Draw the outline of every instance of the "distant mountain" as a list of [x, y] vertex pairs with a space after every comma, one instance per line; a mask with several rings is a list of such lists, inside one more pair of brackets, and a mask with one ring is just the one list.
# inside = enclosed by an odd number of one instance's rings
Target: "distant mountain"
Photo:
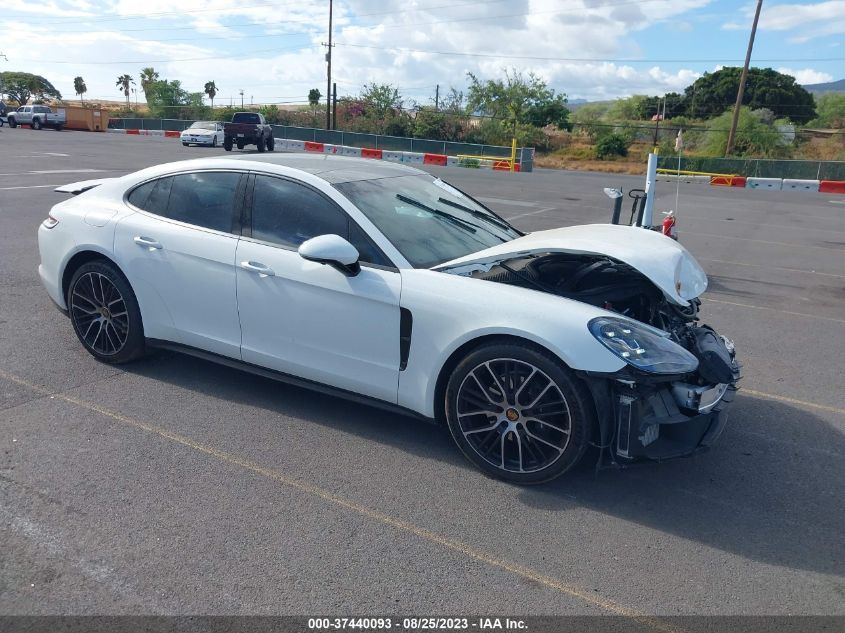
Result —
[[832, 82], [802, 85], [806, 90], [814, 94], [820, 94], [830, 92], [845, 92], [845, 79], [840, 79], [840, 80]]

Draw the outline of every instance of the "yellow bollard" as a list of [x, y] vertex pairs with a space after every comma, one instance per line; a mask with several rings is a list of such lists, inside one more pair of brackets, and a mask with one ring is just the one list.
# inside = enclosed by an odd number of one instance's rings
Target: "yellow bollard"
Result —
[[514, 136], [512, 139], [512, 150], [510, 164], [510, 171], [513, 172], [515, 171], [516, 145], [517, 141]]

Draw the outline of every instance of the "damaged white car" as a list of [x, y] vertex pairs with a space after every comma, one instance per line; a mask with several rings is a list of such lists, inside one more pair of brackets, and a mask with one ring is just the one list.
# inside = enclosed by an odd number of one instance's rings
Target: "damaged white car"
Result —
[[210, 158], [157, 166], [119, 178], [74, 183], [57, 190], [78, 195], [54, 206], [39, 229], [40, 275], [50, 297], [67, 314], [82, 345], [100, 361], [120, 363], [136, 359], [152, 346], [175, 349], [311, 388], [444, 421], [462, 452], [485, 473], [514, 482], [538, 484], [568, 471], [592, 445], [608, 460], [662, 459], [688, 455], [711, 445], [722, 432], [740, 373], [732, 342], [698, 322], [699, 298], [708, 282], [700, 266], [680, 244], [655, 232], [626, 226], [590, 225], [524, 234], [463, 192], [422, 171], [390, 163], [322, 155], [248, 155], [238, 158]]

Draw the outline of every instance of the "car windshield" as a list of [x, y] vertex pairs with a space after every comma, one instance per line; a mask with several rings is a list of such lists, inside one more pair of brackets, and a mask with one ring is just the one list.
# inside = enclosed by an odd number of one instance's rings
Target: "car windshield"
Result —
[[333, 185], [361, 210], [415, 268], [426, 268], [509, 241], [521, 235], [515, 228], [463, 193], [439, 179], [428, 175], [411, 175], [396, 177], [341, 183]]
[[215, 130], [216, 123], [212, 122], [196, 122], [190, 126], [190, 129], [211, 130]]

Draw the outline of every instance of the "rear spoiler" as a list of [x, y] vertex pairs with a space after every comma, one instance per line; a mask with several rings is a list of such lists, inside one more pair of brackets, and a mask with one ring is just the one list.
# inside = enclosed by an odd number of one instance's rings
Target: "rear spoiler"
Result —
[[65, 193], [69, 193], [73, 195], [77, 195], [94, 188], [114, 179], [115, 178], [106, 178], [102, 179], [89, 180], [66, 184], [55, 189], [54, 192]]

